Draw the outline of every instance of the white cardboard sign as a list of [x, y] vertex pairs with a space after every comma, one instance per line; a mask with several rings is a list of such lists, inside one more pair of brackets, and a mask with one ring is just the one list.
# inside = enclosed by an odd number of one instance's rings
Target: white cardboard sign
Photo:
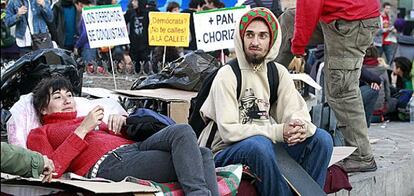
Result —
[[126, 44], [130, 43], [128, 32], [124, 18], [121, 6], [118, 4], [114, 5], [109, 5], [95, 6], [87, 7], [83, 8], [82, 15], [85, 25], [90, 46], [92, 48], [106, 47]]
[[235, 25], [242, 15], [248, 11], [248, 7], [244, 6], [227, 8], [203, 11], [194, 13], [194, 17], [195, 29], [197, 48], [205, 51], [205, 52], [224, 49], [230, 48], [234, 48]]

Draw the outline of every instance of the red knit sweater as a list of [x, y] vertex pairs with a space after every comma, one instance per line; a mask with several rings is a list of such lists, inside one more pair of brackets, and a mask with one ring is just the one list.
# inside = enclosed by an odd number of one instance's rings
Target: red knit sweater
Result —
[[379, 0], [297, 0], [296, 5], [295, 27], [291, 50], [294, 55], [301, 55], [305, 53], [305, 49], [314, 30], [318, 22], [321, 20], [325, 23], [330, 23], [335, 20], [340, 19], [350, 21], [373, 18], [380, 15], [379, 7], [380, 9]]
[[108, 129], [107, 125], [103, 123], [99, 126], [99, 131], [90, 131], [83, 140], [74, 133], [75, 129], [80, 125], [84, 118], [85, 117], [80, 117], [76, 118], [76, 112], [66, 112], [64, 113], [56, 113], [44, 116], [43, 119], [43, 126], [30, 131], [27, 141], [27, 147], [32, 150], [39, 152], [44, 155], [48, 156], [54, 163], [55, 169], [59, 177], [66, 172], [73, 172], [79, 175], [84, 176], [95, 163], [105, 154], [109, 151], [123, 144], [130, 144], [134, 142], [113, 134]]

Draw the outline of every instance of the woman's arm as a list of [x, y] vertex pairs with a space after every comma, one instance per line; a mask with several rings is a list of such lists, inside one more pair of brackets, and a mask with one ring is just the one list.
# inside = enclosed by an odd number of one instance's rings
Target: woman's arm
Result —
[[57, 172], [59, 178], [67, 170], [71, 163], [89, 144], [74, 133], [71, 133], [55, 150], [51, 144], [47, 132], [48, 130], [53, 129], [53, 131], [59, 131], [57, 126], [46, 126], [48, 125], [31, 130], [27, 142], [27, 147], [32, 150], [39, 152], [44, 155], [48, 157], [54, 162], [56, 174]]

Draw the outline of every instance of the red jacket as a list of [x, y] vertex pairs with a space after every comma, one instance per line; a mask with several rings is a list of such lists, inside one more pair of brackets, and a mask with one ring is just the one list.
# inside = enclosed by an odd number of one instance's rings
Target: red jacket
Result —
[[87, 134], [83, 140], [74, 133], [75, 129], [80, 125], [84, 118], [84, 117], [76, 118], [76, 112], [67, 112], [65, 113], [56, 113], [44, 116], [43, 118], [44, 126], [31, 130], [28, 136], [27, 147], [32, 150], [39, 152], [44, 155], [53, 160], [56, 172], [57, 172], [59, 177], [66, 172], [73, 172], [79, 175], [84, 176], [95, 163], [105, 154], [109, 151], [123, 144], [130, 144], [134, 142], [113, 134], [108, 129], [107, 125], [103, 123], [99, 126], [99, 131], [92, 131]]
[[327, 24], [337, 19], [341, 19], [349, 21], [373, 18], [380, 16], [380, 5], [379, 0], [297, 0], [296, 7], [295, 27], [291, 50], [294, 55], [301, 55], [305, 53], [305, 49], [314, 30], [317, 24], [321, 20]]

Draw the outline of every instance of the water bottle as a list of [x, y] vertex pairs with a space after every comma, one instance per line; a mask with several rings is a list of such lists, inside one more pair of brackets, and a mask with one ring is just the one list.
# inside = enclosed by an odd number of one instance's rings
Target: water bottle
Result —
[[410, 100], [408, 104], [410, 117], [410, 124], [414, 124], [414, 95], [413, 95]]

